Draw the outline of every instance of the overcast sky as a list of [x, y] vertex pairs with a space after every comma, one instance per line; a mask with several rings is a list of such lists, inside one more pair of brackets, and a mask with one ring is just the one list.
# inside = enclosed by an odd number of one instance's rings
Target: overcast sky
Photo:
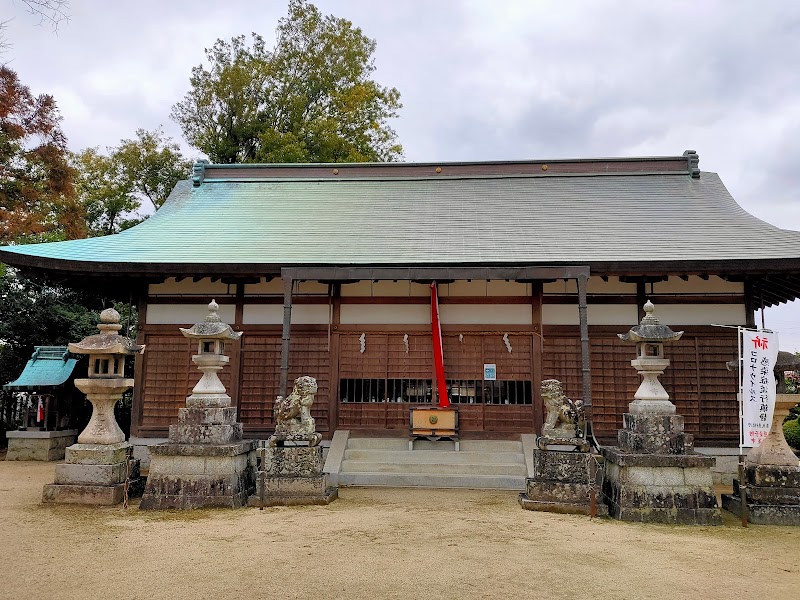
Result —
[[[409, 161], [485, 160], [681, 154], [686, 148], [699, 151], [701, 170], [718, 172], [736, 200], [750, 213], [781, 228], [800, 229], [800, 2], [717, 0], [667, 1], [555, 0], [433, 1], [317, 0], [320, 10], [347, 18], [377, 42], [376, 80], [399, 90], [404, 107], [394, 125]], [[9, 19], [5, 35], [12, 46], [3, 59], [35, 93], [51, 93], [58, 103], [71, 148], [106, 147], [133, 136], [136, 129], [162, 127], [182, 144], [180, 129], [169, 119], [170, 107], [186, 93], [191, 68], [204, 60], [203, 50], [216, 40], [254, 31], [273, 41], [277, 19], [286, 13], [286, 0], [164, 1], [110, 2], [71, 0], [69, 21], [61, 24], [56, 33], [28, 13], [20, 0], [0, 0], [0, 18]], [[783, 349], [800, 349], [800, 307], [786, 306], [766, 311], [766, 325], [780, 331]]]

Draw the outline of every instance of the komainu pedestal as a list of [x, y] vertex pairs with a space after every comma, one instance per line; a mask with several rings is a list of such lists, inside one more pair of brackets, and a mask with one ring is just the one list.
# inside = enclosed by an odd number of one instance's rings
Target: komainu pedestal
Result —
[[648, 301], [644, 307], [646, 315], [638, 325], [620, 339], [637, 343], [637, 358], [630, 362], [642, 377], [642, 382], [623, 418], [623, 429], [618, 431], [618, 446], [606, 447], [601, 450], [606, 462], [603, 492], [611, 517], [628, 521], [712, 525], [723, 524], [713, 487], [711, 469], [716, 459], [694, 453], [692, 435], [684, 432], [684, 419], [676, 411], [658, 377], [671, 362], [664, 357], [663, 343], [679, 339], [683, 332], [676, 333], [655, 318], [653, 305]]
[[323, 453], [320, 444], [322, 436], [315, 431], [315, 422], [310, 413], [317, 387], [316, 379], [308, 376], [296, 378], [292, 393], [286, 398], [279, 396], [276, 400], [273, 410], [276, 425], [275, 432], [259, 450], [260, 462], [256, 476], [256, 492], [250, 499], [250, 505], [257, 506], [328, 504], [338, 497], [338, 488], [328, 485], [327, 475], [323, 473]]
[[[741, 499], [741, 488], [744, 487], [747, 503], [748, 521], [755, 524], [790, 525], [800, 525], [800, 462], [787, 443], [783, 433], [783, 421], [797, 401], [797, 395], [778, 393], [776, 397], [772, 426], [769, 434], [759, 447], [755, 447], [747, 455], [744, 472], [746, 486], [741, 486], [741, 482], [735, 478], [733, 494], [722, 496], [723, 508], [741, 517], [742, 510]], [[780, 373], [781, 380], [784, 373]]]
[[[590, 514], [593, 488], [596, 456], [586, 452], [574, 452], [534, 449], [533, 454], [533, 477], [526, 479], [526, 492], [519, 495], [519, 502], [522, 507], [531, 510], [564, 513]], [[609, 512], [604, 504], [596, 502], [596, 515], [605, 517]]]
[[322, 472], [323, 466], [322, 446], [267, 446], [258, 450], [261, 454], [261, 467], [256, 476], [256, 490], [249, 503], [251, 506], [326, 505], [338, 497], [338, 487], [328, 485], [328, 476]]
[[[541, 434], [537, 439], [538, 449], [533, 450], [533, 476], [526, 480], [526, 491], [519, 496], [520, 505], [525, 509], [551, 512], [591, 514], [592, 497], [595, 492], [596, 457], [589, 453], [589, 447], [584, 430], [584, 409], [582, 401], [573, 401], [564, 394], [561, 382], [553, 378], [541, 382], [541, 394], [547, 411]], [[595, 515], [607, 515], [605, 505], [598, 505], [595, 498]], [[564, 447], [572, 447], [575, 451], [563, 451]]]
[[217, 314], [218, 306], [213, 300], [209, 306], [210, 313], [205, 320], [189, 329], [180, 329], [185, 337], [198, 340], [198, 354], [191, 358], [203, 375], [186, 401], [187, 406], [178, 410], [178, 422], [170, 426], [168, 443], [150, 446], [151, 462], [145, 492], [140, 505], [142, 510], [187, 509], [213, 507], [239, 508], [246, 505], [248, 496], [253, 491], [253, 471], [255, 440], [243, 440], [243, 424], [236, 422], [236, 408], [230, 406], [231, 400], [217, 374], [230, 360], [224, 353], [224, 341], [237, 341], [242, 336], [222, 322]]

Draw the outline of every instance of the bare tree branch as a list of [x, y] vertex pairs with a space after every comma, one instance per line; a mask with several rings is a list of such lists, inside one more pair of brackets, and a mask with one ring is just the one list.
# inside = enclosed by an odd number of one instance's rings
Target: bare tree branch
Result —
[[21, 0], [27, 7], [26, 11], [39, 18], [39, 26], [49, 22], [55, 32], [59, 26], [63, 22], [68, 22], [70, 17], [68, 10], [69, 4], [69, 0]]

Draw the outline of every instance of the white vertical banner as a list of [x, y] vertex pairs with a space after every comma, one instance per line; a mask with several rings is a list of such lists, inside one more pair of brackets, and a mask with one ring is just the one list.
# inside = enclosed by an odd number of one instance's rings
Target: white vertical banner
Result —
[[776, 384], [774, 373], [778, 352], [778, 334], [773, 332], [742, 329], [742, 368], [741, 372], [742, 392], [742, 447], [758, 447], [769, 432], [772, 421], [776, 396]]

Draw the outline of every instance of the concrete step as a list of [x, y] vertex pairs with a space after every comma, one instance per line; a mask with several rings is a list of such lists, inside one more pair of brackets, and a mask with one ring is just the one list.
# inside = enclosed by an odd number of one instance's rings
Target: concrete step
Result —
[[401, 438], [348, 438], [337, 478], [339, 485], [402, 487], [454, 488], [524, 490], [526, 481], [527, 469], [521, 441], [501, 440], [463, 440], [460, 444], [460, 451], [456, 452], [452, 441], [431, 442], [427, 440], [414, 441], [414, 450], [408, 450], [408, 440]]
[[340, 473], [363, 473], [378, 472], [386, 474], [396, 474], [394, 473], [429, 475], [458, 475], [483, 476], [487, 475], [508, 476], [520, 476], [524, 478], [528, 472], [524, 463], [517, 464], [510, 463], [496, 464], [491, 463], [475, 464], [451, 463], [378, 463], [371, 461], [348, 460], [344, 459]]
[[347, 473], [341, 472], [339, 476], [339, 484], [347, 486], [419, 487], [430, 488], [457, 488], [511, 490], [524, 491], [525, 487], [525, 476], [496, 475], [428, 474], [418, 474], [371, 472], [363, 472]]
[[385, 463], [422, 464], [438, 464], [442, 463], [451, 464], [526, 464], [522, 452], [500, 452], [454, 451], [448, 452], [417, 450], [412, 451], [404, 450], [389, 450], [377, 449], [367, 450], [363, 449], [355, 450], [346, 449], [344, 456], [345, 460]]
[[[522, 442], [513, 440], [460, 440], [460, 451], [471, 451], [522, 452]], [[349, 438], [346, 447], [353, 450], [360, 449], [408, 450], [408, 438]], [[427, 450], [449, 452], [454, 450], [454, 442], [447, 440], [433, 442], [422, 439], [414, 442], [414, 450]]]

